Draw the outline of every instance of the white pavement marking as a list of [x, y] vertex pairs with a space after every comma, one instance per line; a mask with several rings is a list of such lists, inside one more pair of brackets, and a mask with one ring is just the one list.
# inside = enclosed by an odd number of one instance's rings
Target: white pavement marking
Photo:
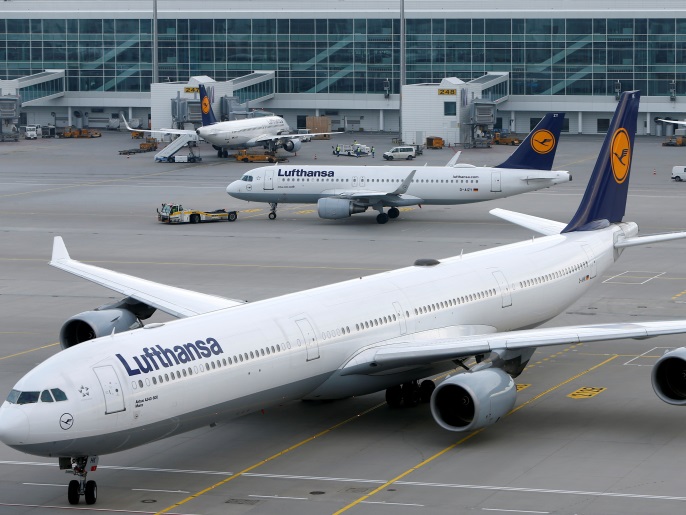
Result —
[[386, 505], [407, 506], [423, 507], [425, 506], [421, 504], [401, 503], [385, 502], [381, 501], [377, 502], [371, 501], [361, 501], [360, 505], [361, 504], [375, 504]]
[[66, 486], [63, 484], [52, 484], [34, 483], [22, 483], [23, 485], [38, 486], [45, 486], [60, 487], [62, 488]]
[[548, 514], [551, 512], [543, 511], [534, 511], [520, 510], [508, 509], [486, 508], [482, 508], [482, 510], [487, 511], [508, 512], [521, 513], [542, 514]]

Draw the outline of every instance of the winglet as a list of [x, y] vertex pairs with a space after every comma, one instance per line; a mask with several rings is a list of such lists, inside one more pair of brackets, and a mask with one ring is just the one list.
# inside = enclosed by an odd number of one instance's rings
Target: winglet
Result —
[[120, 117], [124, 123], [126, 127], [129, 131], [133, 131], [135, 130], [131, 128], [128, 123], [122, 112], [120, 112]]
[[410, 185], [417, 170], [415, 169], [405, 178], [400, 186], [393, 192], [390, 194], [396, 195], [400, 195], [406, 193]]
[[630, 91], [622, 93], [582, 200], [575, 215], [562, 233], [590, 230], [605, 227], [612, 223], [621, 222], [625, 212], [634, 146], [634, 138], [636, 131], [640, 97], [640, 91]]
[[449, 161], [446, 165], [446, 166], [451, 167], [455, 165], [459, 159], [460, 156], [462, 151], [457, 151], [455, 154]]
[[55, 236], [53, 244], [53, 248], [51, 260], [51, 264], [59, 261], [70, 260], [70, 256], [67, 249], [61, 236]]
[[554, 160], [564, 120], [565, 113], [548, 113], [543, 118], [506, 161], [495, 168], [520, 169], [551, 170]]

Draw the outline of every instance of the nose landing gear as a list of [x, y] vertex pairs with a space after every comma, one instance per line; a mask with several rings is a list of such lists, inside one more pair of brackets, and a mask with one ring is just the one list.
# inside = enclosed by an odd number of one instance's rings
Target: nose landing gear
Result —
[[84, 496], [86, 504], [91, 505], [95, 504], [97, 500], [97, 485], [95, 481], [86, 479], [88, 471], [96, 471], [98, 460], [98, 456], [82, 456], [73, 458], [60, 458], [60, 469], [72, 474], [81, 478], [80, 480], [74, 479], [69, 482], [67, 496], [69, 504], [74, 505], [78, 504], [81, 496]]
[[274, 202], [269, 204], [271, 209], [269, 214], [268, 217], [271, 221], [272, 220], [276, 219], [276, 213], [277, 203]]

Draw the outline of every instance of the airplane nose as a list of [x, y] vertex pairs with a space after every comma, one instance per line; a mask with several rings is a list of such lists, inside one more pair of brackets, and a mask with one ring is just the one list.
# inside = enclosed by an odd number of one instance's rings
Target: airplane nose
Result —
[[13, 406], [5, 407], [0, 408], [0, 441], [9, 446], [24, 444], [27, 442], [29, 434], [29, 420], [22, 410]]
[[237, 192], [238, 190], [238, 188], [236, 182], [238, 181], [234, 181], [227, 186], [226, 190], [227, 194], [232, 195], [232, 194]]

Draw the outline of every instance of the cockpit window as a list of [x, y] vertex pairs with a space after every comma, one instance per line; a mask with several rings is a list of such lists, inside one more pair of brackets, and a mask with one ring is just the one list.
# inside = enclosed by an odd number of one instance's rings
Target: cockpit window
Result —
[[61, 389], [57, 388], [52, 388], [51, 391], [56, 401], [67, 401], [67, 397], [66, 395]]
[[20, 404], [18, 405], [36, 403], [40, 400], [42, 402], [65, 401], [68, 399], [66, 395], [60, 388], [53, 388], [55, 389], [45, 390], [41, 392], [37, 391], [29, 391], [23, 392], [12, 389], [6, 400], [13, 404]]
[[250, 175], [245, 175], [240, 179], [243, 181], [247, 182], [251, 182], [253, 181], [253, 177]]
[[38, 402], [39, 398], [40, 392], [36, 391], [26, 392], [21, 392], [16, 390], [12, 390], [8, 396], [7, 401], [14, 404], [27, 404], [34, 403]]

